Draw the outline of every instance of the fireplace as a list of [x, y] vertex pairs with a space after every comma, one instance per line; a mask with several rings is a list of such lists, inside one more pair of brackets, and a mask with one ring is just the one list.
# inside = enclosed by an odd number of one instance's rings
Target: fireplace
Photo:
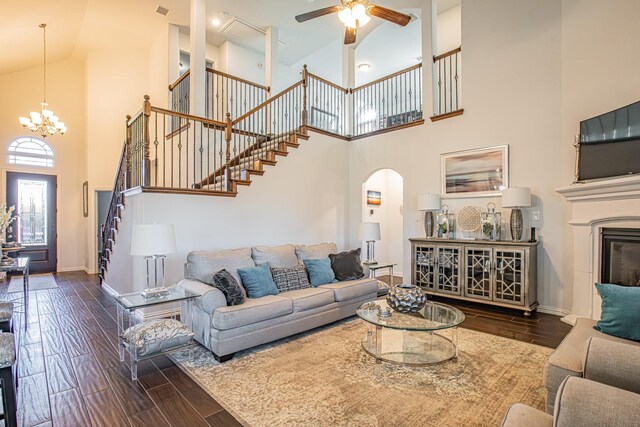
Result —
[[640, 229], [628, 228], [602, 228], [601, 235], [601, 267], [601, 276], [600, 281], [604, 283], [609, 283], [627, 286], [640, 286]]

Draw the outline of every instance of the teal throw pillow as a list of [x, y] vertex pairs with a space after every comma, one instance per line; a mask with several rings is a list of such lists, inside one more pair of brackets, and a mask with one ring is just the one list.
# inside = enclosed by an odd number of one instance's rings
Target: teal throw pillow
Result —
[[308, 272], [311, 285], [314, 287], [335, 282], [335, 274], [331, 266], [331, 262], [329, 258], [325, 258], [323, 259], [309, 259], [303, 260]]
[[601, 318], [594, 327], [597, 330], [609, 335], [636, 341], [640, 341], [640, 287], [632, 287], [610, 284], [596, 284], [596, 287], [602, 299], [602, 313]]
[[249, 298], [258, 298], [269, 295], [278, 295], [278, 290], [271, 274], [269, 263], [265, 263], [255, 267], [250, 267], [238, 269], [238, 273], [242, 281], [242, 284], [246, 291]]

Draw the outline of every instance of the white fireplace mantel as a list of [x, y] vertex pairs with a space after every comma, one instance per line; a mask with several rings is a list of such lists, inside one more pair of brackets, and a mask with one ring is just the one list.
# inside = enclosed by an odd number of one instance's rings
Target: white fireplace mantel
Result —
[[572, 185], [557, 188], [556, 191], [564, 196], [569, 202], [582, 201], [597, 201], [616, 200], [640, 198], [640, 175], [634, 175], [617, 178], [580, 183], [570, 184]]
[[600, 279], [601, 232], [604, 227], [627, 228], [640, 228], [640, 176], [635, 175], [625, 177], [574, 184], [555, 189], [571, 203], [571, 218], [568, 224], [572, 227], [573, 245], [573, 284], [572, 315], [566, 317], [571, 321], [578, 317], [599, 318], [601, 301], [596, 291], [595, 285]]

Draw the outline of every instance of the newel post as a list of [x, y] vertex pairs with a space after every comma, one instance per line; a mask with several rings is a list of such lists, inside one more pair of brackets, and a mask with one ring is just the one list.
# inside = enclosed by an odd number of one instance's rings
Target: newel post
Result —
[[150, 186], [151, 171], [150, 164], [150, 133], [149, 126], [151, 111], [150, 97], [147, 95], [144, 96], [143, 111], [143, 148], [142, 171], [142, 181], [141, 185], [144, 187]]
[[232, 122], [229, 111], [228, 113], [227, 111], [225, 119], [225, 129], [226, 151], [226, 156], [225, 179], [225, 190], [230, 190], [231, 186], [230, 187], [231, 173], [230, 169], [231, 151], [232, 129]]
[[301, 124], [302, 124], [301, 128], [301, 132], [306, 135], [307, 131], [307, 103], [308, 81], [308, 73], [307, 66], [308, 65], [304, 64], [302, 74], [303, 90], [302, 111]]
[[124, 181], [125, 190], [131, 188], [132, 165], [131, 162], [131, 149], [132, 131], [130, 123], [131, 117], [130, 115], [126, 115], [126, 129], [125, 152], [125, 157], [126, 161], [125, 168], [125, 183]]

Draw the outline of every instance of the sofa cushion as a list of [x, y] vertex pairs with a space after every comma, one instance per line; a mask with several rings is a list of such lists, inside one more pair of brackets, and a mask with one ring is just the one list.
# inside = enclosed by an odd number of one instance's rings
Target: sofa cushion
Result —
[[364, 273], [360, 258], [361, 249], [359, 248], [354, 250], [342, 252], [337, 254], [330, 254], [329, 257], [331, 261], [331, 266], [335, 274], [336, 279], [339, 281], [355, 280], [364, 277]]
[[238, 249], [214, 251], [194, 251], [188, 254], [187, 261], [187, 278], [201, 281], [205, 283], [211, 279], [211, 275], [225, 268], [236, 280], [241, 281], [237, 271], [238, 268], [254, 267], [256, 265], [251, 256], [251, 248], [245, 248], [243, 249]]
[[307, 259], [303, 260], [305, 266], [308, 272], [311, 286], [315, 287], [326, 284], [336, 282], [335, 278], [335, 274], [331, 267], [331, 263], [328, 257], [321, 259]]
[[337, 247], [335, 243], [321, 243], [323, 244], [311, 245], [299, 245], [295, 247], [295, 251], [296, 255], [301, 262], [307, 259], [317, 259], [328, 258], [330, 254], [334, 254], [338, 252]]
[[335, 302], [334, 295], [331, 289], [311, 288], [295, 290], [279, 294], [282, 296], [292, 300], [293, 308], [293, 312], [299, 312], [326, 305]]
[[311, 287], [304, 264], [289, 268], [272, 268], [271, 271], [276, 286], [280, 292], [286, 292], [294, 290], [307, 288]]
[[377, 279], [367, 278], [357, 280], [334, 283], [319, 286], [319, 288], [326, 289], [331, 289], [334, 293], [335, 301], [339, 302], [361, 297], [371, 294], [375, 296], [378, 288]]
[[636, 341], [640, 341], [640, 287], [632, 286], [623, 286], [612, 284], [595, 284], [598, 292], [602, 299], [602, 313], [601, 318], [596, 324], [595, 329], [606, 334], [622, 338]]
[[271, 295], [256, 299], [247, 298], [243, 304], [234, 306], [228, 306], [217, 308], [213, 313], [212, 322], [212, 326], [219, 330], [226, 330], [235, 328], [290, 314], [292, 313], [293, 304], [291, 299], [277, 295]]
[[261, 246], [251, 248], [253, 261], [258, 265], [266, 263], [269, 263], [271, 267], [281, 268], [294, 267], [300, 264], [300, 263], [295, 253], [295, 246], [288, 244], [290, 245], [285, 245], [273, 247]]
[[258, 266], [238, 269], [238, 273], [242, 280], [242, 284], [246, 291], [249, 298], [259, 298], [268, 295], [277, 295], [279, 292], [271, 274], [269, 263], [265, 263]]
[[598, 337], [612, 341], [628, 343], [634, 345], [640, 345], [639, 343], [607, 335], [594, 329], [595, 320], [584, 318], [579, 318], [571, 331], [564, 339], [557, 348], [550, 356], [544, 368], [543, 379], [544, 385], [550, 392], [555, 393], [564, 379], [569, 376], [582, 376], [583, 370], [583, 363], [586, 356], [586, 351], [590, 337]]

